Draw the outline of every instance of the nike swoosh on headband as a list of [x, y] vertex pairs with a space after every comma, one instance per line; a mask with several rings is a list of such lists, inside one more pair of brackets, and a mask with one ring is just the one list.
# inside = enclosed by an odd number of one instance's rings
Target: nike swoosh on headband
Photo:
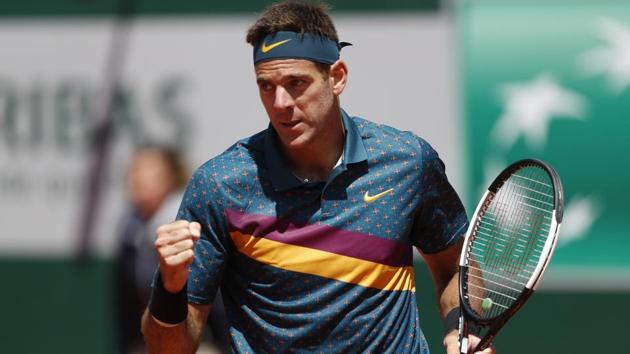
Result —
[[288, 39], [280, 41], [267, 45], [264, 41], [261, 47], [261, 51], [264, 53], [266, 53], [275, 48], [285, 43], [290, 41], [292, 39]]

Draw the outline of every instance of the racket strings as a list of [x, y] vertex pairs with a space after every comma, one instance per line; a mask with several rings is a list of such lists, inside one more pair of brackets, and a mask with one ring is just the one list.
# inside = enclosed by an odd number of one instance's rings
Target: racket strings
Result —
[[[473, 274], [468, 274], [471, 276], [476, 277], [483, 280], [483, 282], [478, 282], [484, 284], [489, 283], [497, 285], [497, 287], [501, 287], [509, 290], [516, 291], [521, 291], [522, 284], [515, 281], [509, 280], [510, 283], [514, 283], [514, 287], [507, 285], [505, 281], [499, 282], [493, 281], [489, 279]], [[477, 284], [469, 284], [472, 286], [483, 290], [498, 293], [493, 290], [486, 287], [480, 286]], [[494, 273], [493, 275], [500, 278], [509, 279], [498, 274]], [[507, 297], [511, 297], [507, 294], [501, 293]], [[487, 271], [484, 271], [484, 275], [486, 275]], [[482, 270], [478, 268], [474, 269]]]
[[[488, 210], [497, 214], [496, 224], [491, 231], [491, 245], [490, 254], [494, 255], [488, 263], [490, 268], [497, 267], [499, 264], [504, 265], [503, 270], [507, 272], [510, 268], [506, 258], [511, 253], [515, 243], [519, 236], [513, 233], [512, 229], [508, 223], [516, 216], [516, 220], [520, 223], [522, 216], [519, 209], [515, 212], [511, 210], [512, 204], [511, 196], [515, 193], [516, 184], [512, 183], [507, 180], [504, 184], [497, 192], [494, 199], [490, 204]], [[508, 235], [507, 237], [498, 232], [499, 229], [508, 230]]]
[[[530, 257], [533, 250], [531, 241], [536, 240], [536, 237], [524, 236], [520, 233], [516, 233], [514, 229], [520, 229], [518, 226], [525, 224], [529, 224], [533, 230], [539, 230], [539, 222], [532, 225], [531, 221], [536, 213], [527, 207], [534, 207], [535, 210], [541, 210], [535, 206], [522, 200], [523, 190], [529, 191], [533, 191], [535, 196], [544, 195], [544, 193], [537, 188], [548, 187], [543, 183], [538, 183], [532, 178], [531, 174], [533, 170], [521, 171], [525, 176], [517, 174], [514, 175], [505, 182], [506, 186], [498, 190], [499, 197], [496, 200], [501, 202], [495, 205], [502, 208], [505, 218], [501, 224], [503, 229], [507, 228], [513, 237], [507, 240], [508, 245], [500, 257], [494, 257], [492, 267], [498, 267], [513, 276], [521, 273], [525, 279], [529, 277], [535, 265], [528, 267], [525, 266]], [[513, 240], [525, 240], [525, 248], [519, 249], [520, 253], [517, 253], [516, 242]]]
[[[497, 232], [507, 240], [515, 242], [515, 252], [524, 253], [529, 247], [541, 252], [545, 245], [543, 229], [548, 229], [551, 225], [548, 223], [542, 223], [541, 225], [532, 225], [528, 222], [523, 222], [523, 227], [517, 230], [511, 230], [498, 225], [493, 217], [489, 216], [489, 212], [485, 214], [485, 220], [480, 221], [475, 241], [472, 250], [482, 251], [488, 244], [488, 240], [493, 238], [492, 231]], [[536, 231], [533, 230], [539, 230], [541, 233], [539, 238], [530, 238], [529, 235]], [[527, 264], [527, 266], [534, 270], [537, 263], [532, 264]], [[487, 220], [493, 221], [496, 223], [488, 223]], [[472, 252], [478, 257], [479, 253]], [[510, 234], [515, 231], [514, 235]], [[539, 227], [542, 225], [544, 228]]]
[[[506, 214], [510, 215], [510, 210], [514, 211], [513, 213], [516, 217], [516, 222], [513, 224], [520, 226], [524, 224], [526, 220], [530, 220], [532, 212], [526, 207], [533, 207], [532, 205], [522, 202], [522, 199], [515, 190], [518, 188], [518, 184], [512, 183], [508, 179], [507, 183], [509, 183], [512, 188], [512, 193], [505, 193], [506, 199], [508, 199], [510, 204], [506, 205]], [[509, 250], [503, 254], [503, 258], [497, 260], [496, 265], [500, 264], [505, 266], [508, 273], [514, 275], [518, 274], [519, 270], [523, 268], [523, 261], [528, 259], [528, 256], [531, 252], [531, 242], [526, 242], [525, 255], [520, 256], [515, 253], [517, 242], [508, 242]], [[511, 232], [516, 240], [524, 238], [519, 234], [514, 232], [514, 227]], [[521, 208], [510, 209], [514, 207], [511, 203], [516, 204], [521, 206]], [[525, 237], [525, 241], [531, 241], [533, 237]]]
[[[484, 247], [488, 245], [489, 240], [491, 236], [491, 229], [487, 227], [480, 226], [479, 229], [477, 238], [474, 246], [479, 247]], [[520, 238], [518, 238], [513, 241], [516, 243], [516, 250], [524, 250], [528, 245], [526, 241]], [[538, 250], [542, 250], [544, 246], [544, 242], [537, 240], [533, 240], [537, 243], [530, 246], [533, 247], [538, 247]], [[497, 232], [503, 236], [510, 237], [505, 230], [498, 230]], [[525, 232], [531, 232], [530, 230], [524, 229]], [[520, 236], [524, 233], [519, 232]]]
[[553, 182], [545, 170], [537, 166], [527, 166], [513, 173], [484, 204], [479, 213], [472, 236], [469, 241], [468, 264], [466, 277], [469, 305], [481, 318], [493, 318], [499, 316], [515, 302], [534, 272], [548, 236], [554, 207], [554, 193]]

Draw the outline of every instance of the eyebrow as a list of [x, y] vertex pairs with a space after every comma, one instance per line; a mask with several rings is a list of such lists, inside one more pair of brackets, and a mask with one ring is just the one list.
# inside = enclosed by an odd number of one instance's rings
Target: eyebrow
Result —
[[[281, 81], [288, 81], [296, 79], [306, 79], [311, 78], [311, 75], [307, 74], [290, 74], [281, 78]], [[272, 81], [267, 77], [258, 77], [256, 80], [257, 83], [267, 83]]]

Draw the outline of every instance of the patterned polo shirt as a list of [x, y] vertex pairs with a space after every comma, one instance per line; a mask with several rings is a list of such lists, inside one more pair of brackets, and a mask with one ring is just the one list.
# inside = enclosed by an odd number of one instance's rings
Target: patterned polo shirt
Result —
[[425, 141], [413, 134], [348, 115], [342, 110], [342, 118], [346, 132], [342, 161], [324, 182], [305, 183], [293, 175], [280, 151], [278, 139], [272, 127], [239, 141], [223, 153], [202, 165], [192, 176], [177, 217], [202, 223], [202, 236], [195, 248], [195, 257], [188, 280], [188, 302], [199, 304], [211, 303], [220, 285], [229, 320], [233, 351], [240, 353], [318, 352], [329, 353], [354, 352], [369, 353], [428, 353], [428, 347], [420, 327], [421, 323], [416, 303], [412, 256], [414, 246], [426, 253], [439, 252], [455, 242], [466, 230], [467, 218], [461, 202], [446, 178], [444, 166], [434, 149]]

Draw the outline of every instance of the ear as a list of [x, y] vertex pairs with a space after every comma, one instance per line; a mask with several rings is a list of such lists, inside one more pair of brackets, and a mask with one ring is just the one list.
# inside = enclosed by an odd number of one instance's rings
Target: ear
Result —
[[333, 94], [338, 97], [343, 91], [347, 83], [348, 73], [348, 69], [346, 63], [340, 59], [331, 65], [330, 70], [330, 79], [332, 83], [333, 87]]

